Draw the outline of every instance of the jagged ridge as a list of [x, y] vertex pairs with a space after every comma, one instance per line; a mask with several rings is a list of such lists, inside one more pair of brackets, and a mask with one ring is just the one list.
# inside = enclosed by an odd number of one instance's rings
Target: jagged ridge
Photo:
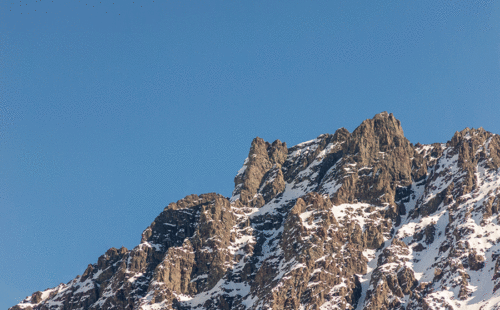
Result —
[[141, 243], [132, 250], [112, 248], [72, 281], [42, 292], [36, 292], [11, 309], [264, 309], [459, 309], [500, 309], [500, 225], [498, 217], [500, 206], [500, 137], [481, 129], [464, 129], [445, 144], [413, 145], [405, 138], [399, 121], [391, 114], [384, 112], [364, 121], [352, 134], [342, 127], [332, 135], [326, 134], [288, 149], [286, 143], [277, 140], [271, 144], [259, 138], [253, 139], [248, 157], [235, 178], [235, 187], [231, 199], [215, 194], [191, 195], [169, 205], [142, 234]]

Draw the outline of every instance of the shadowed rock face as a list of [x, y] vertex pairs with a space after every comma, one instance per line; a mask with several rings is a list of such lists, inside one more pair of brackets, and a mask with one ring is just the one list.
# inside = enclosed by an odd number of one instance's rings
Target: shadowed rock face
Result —
[[[245, 160], [245, 171], [235, 177], [235, 189], [232, 196], [239, 195], [240, 201], [245, 204], [249, 203], [254, 206], [261, 207], [264, 203], [268, 201], [277, 194], [284, 190], [284, 184], [283, 175], [281, 170], [281, 166], [285, 161], [287, 153], [286, 143], [281, 143], [278, 139], [271, 144], [258, 137], [252, 141], [249, 157]], [[261, 187], [264, 187], [263, 191], [264, 195], [256, 195]], [[267, 181], [263, 185], [263, 180], [265, 176]]]
[[349, 182], [345, 182], [334, 197], [340, 202], [365, 201], [371, 203], [385, 203], [394, 204], [395, 193], [397, 186], [409, 186], [412, 182], [412, 161], [414, 150], [410, 142], [405, 138], [399, 121], [392, 114], [382, 113], [377, 115], [372, 119], [366, 120], [354, 131], [344, 147], [345, 168], [358, 169], [371, 170], [371, 174], [348, 173]]
[[131, 250], [112, 248], [72, 281], [42, 292], [36, 292], [10, 309], [145, 309], [480, 309], [500, 309], [500, 245], [499, 221], [500, 199], [500, 137], [481, 129], [465, 129], [456, 133], [447, 143], [411, 144], [404, 136], [400, 122], [391, 114], [384, 112], [364, 121], [351, 133], [343, 128], [289, 148], [279, 140], [269, 143], [258, 137], [252, 141], [248, 157], [235, 178], [235, 188], [230, 199], [214, 193], [188, 196], [167, 206], [143, 233], [140, 244]]

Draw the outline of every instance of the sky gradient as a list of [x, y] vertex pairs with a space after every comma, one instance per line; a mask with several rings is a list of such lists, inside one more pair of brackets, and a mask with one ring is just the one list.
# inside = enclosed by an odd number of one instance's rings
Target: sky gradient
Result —
[[279, 139], [291, 146], [343, 127], [352, 132], [363, 120], [383, 111], [391, 112], [401, 121], [406, 137], [413, 143], [446, 142], [458, 131], [467, 127], [482, 128], [500, 134], [500, 7], [492, 1], [174, 1], [106, 1], [76, 0], [0, 1], [0, 236], [0, 309], [6, 309], [34, 292], [68, 282], [83, 271], [110, 247], [134, 248], [140, 241], [141, 233], [168, 204], [190, 194], [214, 192], [230, 196], [234, 185], [233, 180], [247, 155], [253, 138], [259, 136], [270, 142]]

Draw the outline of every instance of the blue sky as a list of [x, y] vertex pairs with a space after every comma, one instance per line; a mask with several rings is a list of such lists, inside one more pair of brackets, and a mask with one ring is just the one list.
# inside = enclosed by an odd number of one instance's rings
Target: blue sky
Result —
[[291, 146], [343, 127], [351, 131], [365, 119], [383, 111], [392, 112], [401, 122], [407, 138], [414, 143], [447, 142], [458, 129], [481, 126], [490, 131], [500, 134], [500, 8], [491, 1], [169, 1], [45, 0], [0, 1], [0, 236], [0, 308], [6, 309], [33, 292], [68, 282], [111, 247], [133, 247], [139, 243], [141, 233], [168, 204], [192, 193], [217, 192], [230, 197], [234, 177], [247, 155], [252, 138], [259, 136], [271, 142], [278, 138]]

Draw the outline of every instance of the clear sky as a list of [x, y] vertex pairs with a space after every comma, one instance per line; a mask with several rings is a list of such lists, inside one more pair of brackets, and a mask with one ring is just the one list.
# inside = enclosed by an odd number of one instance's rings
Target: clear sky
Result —
[[111, 247], [133, 247], [139, 243], [141, 233], [168, 204], [193, 193], [217, 192], [230, 197], [234, 177], [247, 155], [253, 137], [259, 136], [271, 142], [278, 138], [291, 146], [345, 126], [351, 132], [365, 119], [387, 110], [400, 119], [407, 138], [414, 143], [447, 142], [458, 129], [478, 127], [500, 134], [500, 9], [491, 1], [262, 1], [196, 0], [182, 1], [100, 0], [0, 0], [0, 309], [6, 309], [33, 292], [68, 282]]

